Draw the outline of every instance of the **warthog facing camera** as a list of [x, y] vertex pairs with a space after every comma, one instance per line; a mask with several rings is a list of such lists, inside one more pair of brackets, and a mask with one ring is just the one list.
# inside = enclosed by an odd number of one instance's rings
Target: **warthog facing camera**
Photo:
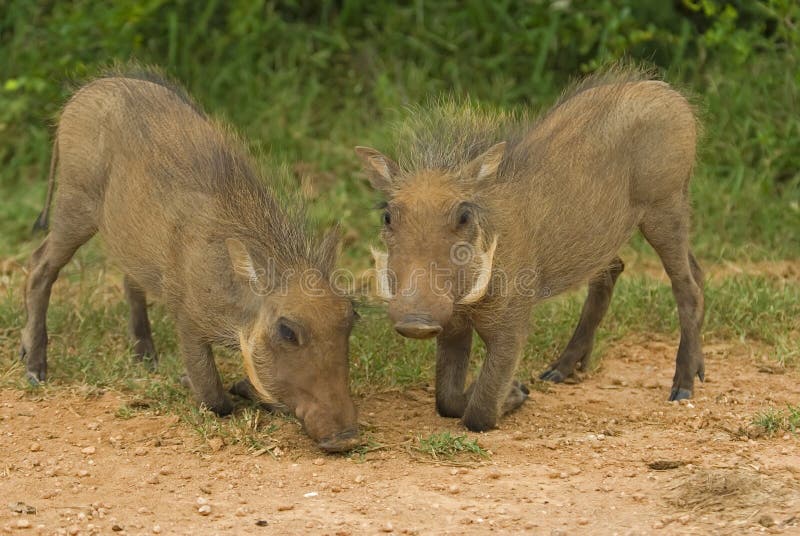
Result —
[[[689, 247], [689, 183], [695, 159], [697, 126], [692, 107], [679, 92], [632, 69], [617, 68], [583, 81], [538, 119], [487, 112], [453, 102], [414, 112], [403, 130], [399, 163], [371, 148], [357, 148], [373, 186], [387, 197], [383, 215], [383, 237], [389, 252], [375, 253], [379, 292], [389, 302], [388, 313], [398, 333], [410, 338], [437, 337], [436, 402], [440, 415], [462, 418], [466, 427], [477, 432], [495, 427], [498, 416], [519, 407], [527, 397], [527, 388], [512, 378], [528, 336], [531, 307], [538, 302], [589, 281], [589, 291], [577, 328], [563, 353], [541, 377], [558, 383], [588, 363], [596, 328], [607, 310], [615, 282], [624, 267], [617, 253], [638, 228], [658, 254], [671, 281], [678, 307], [681, 335], [670, 401], [691, 397], [694, 377], [704, 378], [700, 332], [704, 312], [702, 273]], [[475, 382], [465, 389], [473, 329], [486, 344], [487, 357]]]

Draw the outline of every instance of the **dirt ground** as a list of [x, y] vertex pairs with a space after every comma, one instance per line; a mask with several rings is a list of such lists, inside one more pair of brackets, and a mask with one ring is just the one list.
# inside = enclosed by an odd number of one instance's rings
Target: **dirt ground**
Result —
[[16, 534], [368, 534], [391, 533], [420, 534], [526, 533], [545, 534], [738, 534], [755, 532], [800, 534], [800, 437], [785, 432], [766, 438], [750, 425], [753, 415], [771, 405], [781, 408], [800, 401], [800, 373], [767, 365], [766, 353], [738, 343], [706, 343], [707, 379], [689, 405], [665, 402], [673, 370], [674, 340], [639, 338], [622, 341], [606, 351], [600, 369], [579, 384], [554, 386], [546, 392], [535, 391], [520, 411], [503, 419], [500, 429], [484, 434], [468, 434], [492, 453], [487, 460], [452, 464], [436, 461], [413, 450], [417, 437], [445, 430], [464, 433], [457, 421], [437, 417], [431, 389], [376, 394], [359, 401], [362, 421], [373, 440], [383, 446], [358, 459], [322, 455], [295, 425], [282, 427], [269, 453], [204, 441], [174, 416], [138, 415], [126, 420], [114, 417], [125, 396], [110, 392], [87, 398], [86, 394], [60, 394], [38, 399], [16, 390], [0, 390], [0, 531]]

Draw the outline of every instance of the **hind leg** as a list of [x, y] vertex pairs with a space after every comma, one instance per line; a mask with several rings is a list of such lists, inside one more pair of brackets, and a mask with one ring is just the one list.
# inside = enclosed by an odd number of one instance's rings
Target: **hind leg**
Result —
[[21, 335], [20, 357], [25, 364], [27, 377], [31, 383], [36, 384], [46, 380], [47, 362], [47, 334], [46, 319], [52, 287], [62, 267], [68, 263], [77, 249], [92, 237], [95, 231], [91, 228], [76, 228], [68, 229], [56, 228], [45, 239], [33, 254], [29, 263], [29, 271], [25, 288], [25, 301], [27, 320]]
[[157, 355], [152, 337], [151, 328], [148, 316], [146, 298], [145, 292], [133, 279], [126, 275], [123, 283], [125, 294], [130, 306], [129, 329], [130, 334], [133, 344], [134, 354], [140, 360], [150, 361], [154, 366], [157, 361]]
[[676, 361], [676, 368], [669, 400], [691, 399], [695, 375], [702, 381], [704, 377], [704, 360], [702, 352], [700, 331], [702, 326], [704, 314], [704, 304], [702, 272], [689, 247], [689, 206], [684, 198], [671, 206], [661, 207], [646, 215], [641, 225], [641, 232], [658, 254], [671, 281], [673, 293], [677, 304], [680, 326], [680, 341]]
[[618, 256], [611, 263], [600, 275], [590, 282], [587, 297], [582, 310], [579, 322], [567, 346], [558, 359], [550, 365], [548, 369], [540, 375], [540, 379], [557, 383], [562, 382], [573, 373], [575, 369], [586, 370], [593, 346], [596, 330], [608, 309], [616, 281], [624, 269], [624, 264]]

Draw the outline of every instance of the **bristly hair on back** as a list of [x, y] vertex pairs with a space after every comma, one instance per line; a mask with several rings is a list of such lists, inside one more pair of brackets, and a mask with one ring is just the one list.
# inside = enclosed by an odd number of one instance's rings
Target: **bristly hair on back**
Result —
[[104, 69], [94, 80], [117, 78], [132, 84], [136, 81], [150, 82], [166, 89], [194, 111], [208, 124], [213, 134], [206, 139], [207, 144], [196, 152], [191, 162], [187, 162], [190, 177], [205, 191], [213, 195], [219, 202], [220, 232], [242, 240], [248, 247], [253, 258], [265, 265], [273, 261], [281, 269], [314, 268], [328, 276], [334, 264], [336, 254], [335, 231], [319, 239], [311, 226], [303, 200], [296, 195], [281, 196], [278, 189], [289, 191], [290, 175], [285, 166], [275, 165], [262, 169], [243, 138], [225, 122], [206, 114], [179, 82], [172, 80], [159, 68], [133, 63], [118, 63]]
[[207, 116], [203, 110], [181, 84], [170, 77], [159, 67], [150, 65], [145, 65], [134, 61], [128, 62], [115, 62], [108, 66], [104, 67], [94, 79], [111, 78], [126, 78], [150, 82], [161, 86], [167, 89], [176, 95], [186, 104], [201, 116]]
[[[399, 166], [404, 174], [410, 174], [425, 169], [438, 169], [453, 173], [482, 154], [493, 145], [502, 141], [507, 143], [505, 154], [509, 156], [540, 119], [566, 101], [582, 92], [604, 85], [620, 85], [638, 81], [659, 79], [656, 70], [623, 60], [608, 65], [587, 76], [577, 80], [564, 91], [556, 102], [544, 112], [538, 114], [533, 111], [508, 111], [493, 109], [466, 99], [446, 97], [435, 100], [428, 105], [410, 108], [407, 118], [396, 128]], [[509, 177], [513, 174], [515, 163], [522, 155], [504, 158], [498, 172], [499, 177]]]

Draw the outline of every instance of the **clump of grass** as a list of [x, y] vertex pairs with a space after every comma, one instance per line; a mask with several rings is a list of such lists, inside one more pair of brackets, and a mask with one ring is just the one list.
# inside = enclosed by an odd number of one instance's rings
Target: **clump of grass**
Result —
[[770, 407], [757, 413], [751, 421], [752, 425], [762, 430], [764, 435], [771, 436], [783, 431], [795, 433], [800, 429], [800, 405], [797, 406], [787, 405], [786, 410]]
[[459, 456], [467, 456], [473, 458], [487, 458], [491, 455], [487, 450], [481, 447], [476, 440], [470, 439], [465, 435], [454, 436], [449, 432], [442, 432], [429, 435], [427, 438], [418, 438], [418, 444], [416, 450], [430, 456], [435, 460], [445, 459], [446, 460], [452, 460]]

